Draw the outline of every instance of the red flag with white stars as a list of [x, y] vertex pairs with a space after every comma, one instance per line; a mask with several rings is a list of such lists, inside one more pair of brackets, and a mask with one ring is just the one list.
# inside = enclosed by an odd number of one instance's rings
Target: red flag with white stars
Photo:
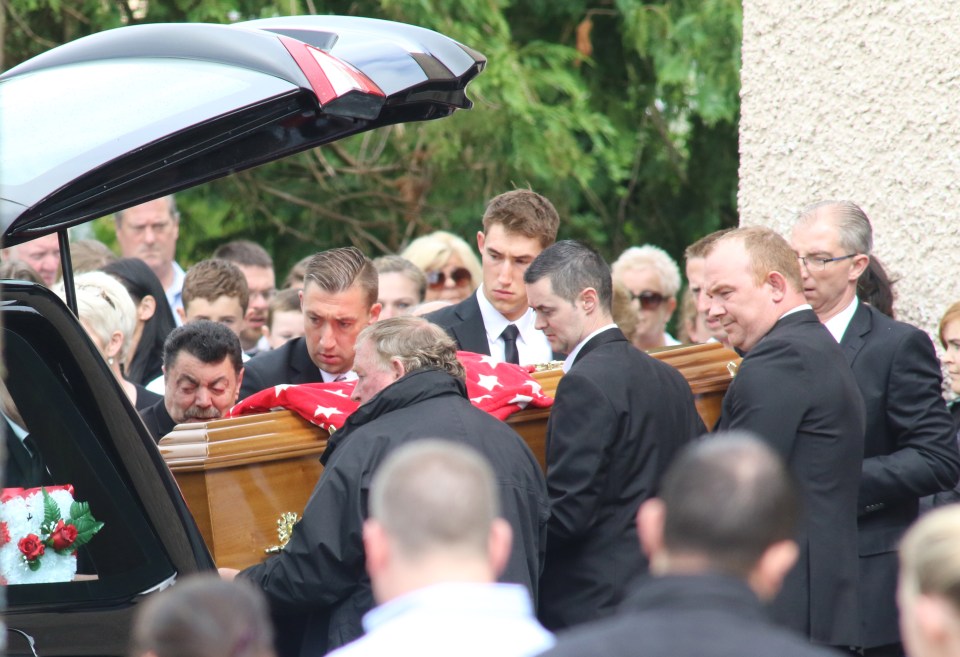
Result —
[[[467, 393], [473, 405], [503, 420], [515, 412], [530, 406], [540, 408], [552, 406], [553, 399], [543, 393], [540, 384], [532, 378], [527, 368], [497, 361], [491, 357], [470, 352], [460, 351], [456, 354], [466, 370]], [[340, 429], [350, 414], [359, 406], [350, 400], [356, 381], [304, 384], [299, 385], [283, 384], [255, 393], [232, 408], [226, 417], [234, 417], [283, 409], [292, 410], [310, 422], [328, 431]]]

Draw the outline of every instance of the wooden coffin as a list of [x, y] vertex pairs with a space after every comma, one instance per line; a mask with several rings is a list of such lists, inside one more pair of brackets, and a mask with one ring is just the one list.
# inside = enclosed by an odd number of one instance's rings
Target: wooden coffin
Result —
[[[207, 422], [182, 424], [160, 441], [160, 450], [175, 476], [190, 509], [210, 550], [219, 566], [243, 568], [260, 561], [279, 545], [282, 533], [289, 530], [289, 523], [281, 520], [283, 514], [301, 512], [322, 470], [318, 460], [326, 446], [328, 434], [289, 410]], [[708, 427], [712, 427], [719, 416], [723, 395], [739, 360], [735, 353], [716, 344], [709, 344], [661, 350], [652, 355], [678, 368], [689, 381], [700, 413]], [[543, 466], [545, 462], [545, 436], [549, 409], [529, 409], [512, 415], [507, 421], [526, 441]], [[535, 373], [545, 392], [552, 396], [563, 373], [558, 366]]]

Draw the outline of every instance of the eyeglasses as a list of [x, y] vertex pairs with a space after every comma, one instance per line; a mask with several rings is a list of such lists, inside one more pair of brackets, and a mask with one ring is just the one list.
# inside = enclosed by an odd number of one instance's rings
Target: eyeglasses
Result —
[[653, 310], [658, 308], [663, 302], [665, 298], [662, 294], [650, 291], [644, 291], [638, 294], [630, 294], [631, 301], [635, 300], [639, 302], [641, 309], [646, 310]]
[[[463, 287], [470, 284], [472, 280], [472, 275], [468, 269], [460, 267], [453, 270], [449, 275], [449, 277], [457, 287]], [[443, 288], [446, 284], [448, 276], [444, 271], [431, 271], [426, 274], [428, 287], [433, 290], [437, 290]]]
[[808, 271], [822, 271], [826, 269], [827, 264], [856, 257], [857, 253], [847, 255], [829, 258], [812, 257], [808, 256], [798, 256], [798, 259], [804, 267], [806, 267]]

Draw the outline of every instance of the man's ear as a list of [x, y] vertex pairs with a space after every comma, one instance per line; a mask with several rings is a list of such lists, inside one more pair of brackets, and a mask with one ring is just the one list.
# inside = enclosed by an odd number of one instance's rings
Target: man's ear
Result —
[[596, 289], [589, 287], [582, 290], [579, 296], [580, 300], [583, 305], [584, 311], [588, 314], [594, 313], [599, 306], [598, 295]]
[[773, 599], [781, 588], [783, 580], [796, 562], [799, 554], [798, 544], [792, 540], [783, 540], [768, 546], [748, 576], [748, 583], [760, 599], [765, 601]]
[[663, 551], [663, 534], [666, 512], [665, 504], [658, 498], [650, 498], [641, 504], [637, 513], [636, 525], [641, 548], [652, 564]]
[[373, 519], [366, 519], [363, 525], [362, 536], [365, 554], [366, 568], [371, 579], [376, 579], [386, 568], [389, 562], [389, 555], [390, 551], [388, 538], [384, 529], [380, 523]]
[[236, 394], [232, 403], [236, 404], [242, 384], [243, 375], [245, 370], [242, 366], [238, 374], [237, 381]]
[[477, 242], [478, 250], [482, 256], [485, 240], [485, 234], [481, 231], [477, 231]]
[[108, 343], [105, 347], [105, 355], [109, 358], [119, 358], [119, 354], [122, 348], [124, 335], [118, 330], [112, 332], [111, 334]]
[[785, 297], [787, 289], [787, 280], [780, 272], [774, 271], [767, 273], [766, 284], [770, 286], [773, 300], [776, 302], [780, 301]]
[[[948, 602], [939, 597], [918, 593], [913, 601], [909, 612], [912, 617], [912, 621], [923, 636], [926, 641], [935, 645], [944, 645], [948, 639], [955, 621], [952, 620]], [[901, 610], [902, 615], [905, 610]]]
[[512, 529], [508, 522], [501, 518], [495, 518], [491, 526], [488, 544], [488, 551], [491, 568], [495, 577], [499, 578], [505, 570], [511, 553], [512, 541]]
[[156, 311], [157, 305], [156, 299], [151, 295], [145, 295], [141, 300], [137, 308], [137, 317], [139, 321], [145, 322], [152, 318]]
[[369, 318], [368, 325], [372, 324], [378, 321], [380, 315], [382, 311], [382, 304], [378, 302], [372, 305], [369, 312]]
[[858, 280], [860, 277], [868, 267], [870, 260], [870, 256], [865, 254], [857, 254], [853, 259], [853, 265], [848, 280]]
[[185, 309], [181, 307], [177, 307], [175, 310], [182, 323], [185, 324], [187, 323]]
[[394, 375], [394, 380], [398, 379], [405, 375], [406, 372], [405, 367], [399, 358], [393, 357], [390, 361], [390, 368]]

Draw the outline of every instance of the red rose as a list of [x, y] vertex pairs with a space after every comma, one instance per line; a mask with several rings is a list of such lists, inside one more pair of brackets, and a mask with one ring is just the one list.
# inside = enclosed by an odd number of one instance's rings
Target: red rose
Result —
[[28, 561], [32, 561], [37, 559], [45, 553], [45, 546], [37, 535], [33, 534], [29, 534], [18, 541], [18, 548]]
[[10, 542], [11, 538], [9, 533], [8, 526], [6, 521], [0, 521], [0, 546], [3, 546]]
[[55, 550], [63, 550], [71, 546], [77, 538], [77, 529], [73, 524], [65, 525], [63, 519], [59, 520], [50, 537], [52, 541], [52, 545]]

